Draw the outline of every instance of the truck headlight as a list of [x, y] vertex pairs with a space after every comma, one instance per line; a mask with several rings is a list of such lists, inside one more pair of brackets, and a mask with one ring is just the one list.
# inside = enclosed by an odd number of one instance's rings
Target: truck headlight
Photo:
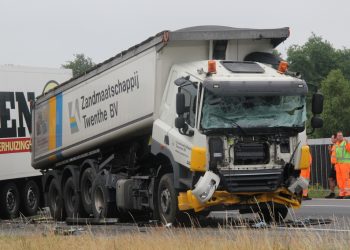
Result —
[[200, 196], [200, 198], [204, 200], [205, 199], [207, 198], [211, 190], [214, 188], [216, 189], [215, 184], [216, 184], [215, 180], [211, 180], [209, 184], [207, 186], [206, 191], [203, 192]]
[[308, 188], [309, 182], [308, 180], [302, 177], [298, 177], [288, 188], [289, 191], [293, 193], [299, 193], [303, 190]]
[[199, 180], [195, 186], [195, 190], [192, 190], [192, 194], [202, 203], [203, 203], [209, 200], [212, 196], [216, 190], [220, 182], [220, 177], [212, 172], [211, 171], [207, 171]]

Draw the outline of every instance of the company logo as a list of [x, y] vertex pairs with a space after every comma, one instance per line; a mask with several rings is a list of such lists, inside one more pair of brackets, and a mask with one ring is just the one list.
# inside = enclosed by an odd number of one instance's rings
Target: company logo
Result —
[[31, 125], [31, 116], [30, 103], [34, 101], [35, 97], [34, 92], [0, 92], [0, 154], [16, 153], [23, 152], [29, 152], [30, 150], [31, 141], [29, 137], [32, 129]]
[[80, 119], [79, 102], [77, 98], [75, 101], [69, 102], [68, 103], [69, 117], [71, 134], [73, 134], [79, 132], [79, 129], [77, 121], [81, 122], [80, 121], [81, 117]]

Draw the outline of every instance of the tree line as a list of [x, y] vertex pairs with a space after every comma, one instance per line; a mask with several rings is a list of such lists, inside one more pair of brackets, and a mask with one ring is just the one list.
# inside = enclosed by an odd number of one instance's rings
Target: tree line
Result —
[[330, 137], [332, 133], [342, 130], [345, 135], [350, 135], [350, 50], [346, 48], [337, 49], [328, 41], [319, 36], [312, 34], [304, 45], [293, 45], [288, 48], [287, 53], [287, 60], [289, 63], [289, 71], [300, 72], [303, 79], [307, 82], [309, 89], [308, 107], [310, 107], [312, 93], [319, 91], [324, 95], [324, 110], [322, 116], [324, 120], [324, 124], [323, 128], [316, 131], [313, 137]]

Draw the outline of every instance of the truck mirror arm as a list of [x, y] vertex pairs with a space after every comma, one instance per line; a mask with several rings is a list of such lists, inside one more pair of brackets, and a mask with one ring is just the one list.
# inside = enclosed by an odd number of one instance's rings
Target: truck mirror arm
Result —
[[188, 125], [186, 123], [185, 126], [182, 128], [178, 128], [180, 134], [190, 137], [192, 137], [194, 135], [194, 131], [190, 129], [188, 129]]

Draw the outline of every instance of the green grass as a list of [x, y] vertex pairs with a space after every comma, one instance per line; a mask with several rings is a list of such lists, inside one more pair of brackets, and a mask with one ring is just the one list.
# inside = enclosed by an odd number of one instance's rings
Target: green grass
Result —
[[[323, 198], [329, 194], [330, 194], [330, 190], [328, 189], [324, 189], [321, 185], [317, 184], [309, 187], [309, 191], [308, 193], [309, 197], [314, 198]], [[338, 189], [336, 188], [335, 192], [336, 194], [338, 193]]]

